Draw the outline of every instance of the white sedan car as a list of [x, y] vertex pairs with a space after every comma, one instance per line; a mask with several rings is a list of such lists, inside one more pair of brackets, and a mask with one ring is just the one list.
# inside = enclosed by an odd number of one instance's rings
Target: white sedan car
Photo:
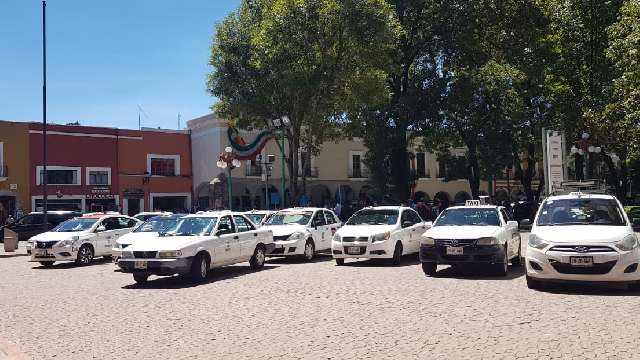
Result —
[[619, 201], [611, 195], [602, 195], [578, 193], [566, 195], [552, 196], [546, 199], [540, 207], [534, 221], [528, 243], [526, 255], [526, 279], [529, 288], [541, 288], [547, 281], [577, 281], [627, 283], [631, 289], [640, 289], [640, 272], [638, 268], [640, 261], [640, 250], [637, 237]]
[[423, 234], [421, 242], [420, 257], [424, 274], [431, 276], [436, 275], [437, 264], [446, 264], [453, 265], [474, 263], [492, 267], [498, 276], [507, 276], [509, 260], [514, 266], [519, 266], [521, 262], [521, 239], [517, 222], [512, 220], [510, 213], [500, 206], [475, 204], [470, 200], [470, 205], [464, 206], [451, 207], [445, 210], [439, 215], [431, 229]]
[[136, 242], [125, 249], [118, 263], [123, 272], [133, 274], [134, 280], [138, 283], [146, 282], [150, 275], [167, 275], [182, 274], [186, 275], [195, 282], [201, 282], [205, 280], [210, 269], [232, 264], [248, 261], [252, 269], [261, 269], [264, 265], [266, 254], [273, 249], [273, 234], [270, 230], [257, 229], [243, 214], [226, 211], [206, 212], [189, 215], [181, 218], [174, 231], [164, 237], [159, 241], [142, 241]]
[[392, 259], [394, 265], [400, 264], [402, 255], [418, 253], [420, 245], [420, 235], [431, 227], [431, 223], [423, 221], [415, 210], [407, 207], [386, 206], [382, 207], [370, 207], [357, 211], [334, 236], [332, 243], [332, 255], [338, 265], [343, 265], [347, 258], [381, 258]]
[[173, 230], [176, 226], [181, 218], [188, 214], [173, 214], [171, 215], [162, 215], [153, 217], [142, 223], [129, 233], [122, 236], [117, 240], [115, 245], [112, 249], [112, 253], [114, 257], [114, 261], [117, 262], [121, 256], [122, 251], [135, 242], [142, 241], [146, 241], [158, 239], [160, 234], [164, 234]]
[[48, 232], [37, 235], [30, 239], [32, 249], [30, 261], [37, 262], [44, 266], [51, 266], [57, 261], [74, 261], [80, 265], [87, 265], [96, 257], [112, 257], [112, 248], [119, 237], [128, 233], [141, 222], [136, 219], [122, 215], [89, 214], [85, 216], [67, 220]]
[[341, 225], [340, 221], [333, 211], [327, 209], [307, 207], [309, 208], [293, 208], [280, 211], [272, 215], [264, 224], [260, 229], [266, 229], [272, 231], [274, 235], [275, 249], [269, 256], [302, 256], [305, 260], [310, 261], [314, 258], [316, 253], [330, 250], [331, 246], [331, 240], [335, 232], [339, 229]]

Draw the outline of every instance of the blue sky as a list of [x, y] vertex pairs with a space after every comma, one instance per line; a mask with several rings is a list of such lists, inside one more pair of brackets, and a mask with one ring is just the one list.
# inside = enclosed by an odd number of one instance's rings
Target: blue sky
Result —
[[[48, 0], [47, 5], [47, 119], [58, 124], [78, 121], [83, 125], [137, 128], [138, 103], [149, 117], [142, 116], [142, 126], [176, 129], [178, 125], [177, 116], [181, 113], [183, 127], [186, 120], [206, 114], [215, 100], [205, 90], [206, 74], [212, 70], [207, 64], [215, 24], [238, 7], [240, 0], [192, 0], [186, 1], [164, 0]], [[25, 121], [42, 121], [41, 0], [1, 0], [0, 5], [0, 120]]]

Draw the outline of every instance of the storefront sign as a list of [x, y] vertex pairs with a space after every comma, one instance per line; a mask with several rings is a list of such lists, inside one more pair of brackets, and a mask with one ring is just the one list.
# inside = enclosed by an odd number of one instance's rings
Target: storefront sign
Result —
[[124, 197], [133, 198], [140, 198], [144, 197], [144, 190], [142, 189], [136, 188], [132, 188], [130, 189], [126, 189], [123, 191]]
[[17, 190], [18, 186], [18, 184], [10, 184], [9, 189], [12, 190]]
[[87, 194], [86, 197], [86, 199], [115, 199], [115, 196], [117, 195], [111, 194]]
[[111, 193], [111, 188], [109, 187], [92, 187], [91, 189], [91, 193], [94, 194], [107, 194]]
[[564, 158], [564, 137], [563, 133], [557, 131], [545, 130], [543, 133], [544, 154], [543, 152], [545, 168], [546, 192], [551, 194], [556, 189], [560, 188], [562, 183], [565, 179]]

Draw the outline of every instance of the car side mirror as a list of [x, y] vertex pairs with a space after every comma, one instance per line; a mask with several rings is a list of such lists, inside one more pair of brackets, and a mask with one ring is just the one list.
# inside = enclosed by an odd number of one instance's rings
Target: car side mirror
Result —
[[405, 228], [413, 226], [413, 223], [410, 221], [404, 221], [402, 224], [402, 228]]
[[103, 232], [107, 230], [105, 226], [103, 225], [101, 225], [96, 228], [96, 232]]

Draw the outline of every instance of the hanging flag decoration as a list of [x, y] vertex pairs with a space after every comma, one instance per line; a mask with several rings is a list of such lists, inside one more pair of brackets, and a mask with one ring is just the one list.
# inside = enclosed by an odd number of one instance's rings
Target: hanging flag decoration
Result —
[[237, 159], [244, 160], [255, 160], [256, 156], [261, 152], [268, 142], [274, 138], [273, 132], [269, 130], [265, 130], [259, 133], [253, 142], [247, 144], [246, 142], [240, 134], [237, 128], [230, 125], [229, 124], [227, 132], [229, 143], [233, 149]]

